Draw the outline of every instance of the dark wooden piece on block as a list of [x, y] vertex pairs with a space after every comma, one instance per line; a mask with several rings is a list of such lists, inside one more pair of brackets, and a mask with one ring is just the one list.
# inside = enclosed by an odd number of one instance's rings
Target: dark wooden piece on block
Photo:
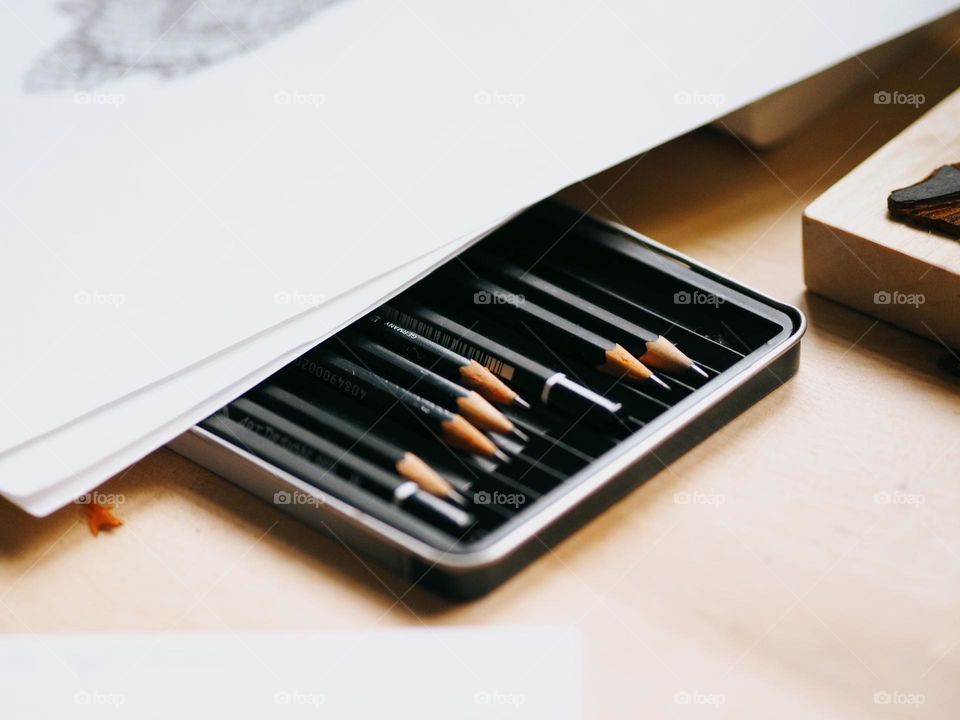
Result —
[[921, 182], [893, 191], [888, 198], [888, 207], [891, 217], [920, 227], [927, 228], [955, 237], [960, 237], [960, 163], [949, 165], [943, 165]]

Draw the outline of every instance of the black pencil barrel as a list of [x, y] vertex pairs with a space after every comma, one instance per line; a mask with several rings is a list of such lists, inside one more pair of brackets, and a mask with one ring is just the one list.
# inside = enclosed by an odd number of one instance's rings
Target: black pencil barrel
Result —
[[460, 368], [469, 364], [469, 359], [458, 353], [391, 321], [378, 312], [374, 312], [367, 315], [362, 322], [362, 330], [370, 332], [384, 344], [419, 364], [430, 367], [436, 372], [452, 379], [459, 378]]
[[456, 350], [488, 367], [491, 371], [548, 405], [578, 415], [594, 408], [605, 414], [615, 415], [622, 409], [620, 405], [567, 378], [564, 374], [546, 366], [496, 340], [472, 330], [451, 317], [414, 302], [399, 300], [381, 309], [395, 321]]
[[606, 353], [614, 347], [614, 342], [551, 311], [523, 295], [485, 278], [480, 278], [469, 272], [457, 269], [442, 274], [454, 294], [454, 299], [467, 305], [466, 292], [470, 294], [473, 309], [484, 314], [504, 319], [508, 322], [530, 323], [539, 332], [576, 352], [587, 362], [598, 366], [606, 363]]
[[238, 421], [219, 414], [203, 421], [204, 427], [221, 436], [240, 444], [244, 448], [322, 490], [326, 490], [330, 484], [328, 478], [330, 474], [349, 481], [381, 498], [393, 503], [426, 520], [437, 523], [453, 532], [461, 532], [469, 528], [475, 521], [473, 516], [419, 489], [415, 483], [392, 475], [336, 445], [264, 408], [248, 401], [237, 401], [230, 406], [236, 408], [247, 421]]
[[511, 263], [504, 263], [497, 265], [490, 259], [482, 257], [483, 266], [517, 287], [525, 293], [530, 293], [540, 301], [558, 311], [575, 317], [578, 321], [596, 326], [605, 335], [622, 342], [641, 355], [646, 351], [645, 344], [658, 339], [660, 335], [587, 299], [583, 295], [572, 292], [533, 271], [525, 271], [521, 267]]
[[370, 368], [401, 386], [456, 413], [456, 400], [469, 395], [470, 391], [426, 368], [376, 343], [364, 338], [355, 338], [350, 341], [350, 346]]
[[292, 417], [318, 434], [334, 441], [349, 444], [351, 450], [388, 466], [392, 467], [404, 457], [406, 450], [375, 433], [372, 428], [365, 428], [354, 423], [345, 412], [336, 410], [329, 403], [322, 406], [277, 385], [272, 384], [260, 388], [254, 392], [255, 399], [262, 404]]
[[320, 348], [302, 356], [289, 365], [301, 374], [337, 391], [343, 396], [368, 407], [374, 407], [384, 413], [399, 403], [415, 412], [422, 419], [428, 422], [432, 429], [438, 430], [440, 423], [453, 419], [453, 413], [438, 405], [405, 389], [351, 360], [329, 350]]

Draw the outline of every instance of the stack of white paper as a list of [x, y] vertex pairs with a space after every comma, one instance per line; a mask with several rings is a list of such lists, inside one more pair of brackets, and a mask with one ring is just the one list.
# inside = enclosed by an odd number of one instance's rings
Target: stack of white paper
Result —
[[0, 140], [4, 161], [0, 167], [0, 310], [4, 337], [0, 381], [0, 492], [38, 515], [50, 511], [173, 436], [258, 380], [301, 345], [318, 340], [454, 252], [484, 227], [564, 186], [943, 13], [951, 4], [938, 0], [863, 5], [817, 0], [787, 6], [749, 1], [684, 4], [496, 2], [468, 5], [421, 0], [397, 4], [369, 0], [241, 2], [234, 0], [75, 0], [68, 5], [23, 0], [0, 7], [0, 44], [6, 56], [0, 71]]

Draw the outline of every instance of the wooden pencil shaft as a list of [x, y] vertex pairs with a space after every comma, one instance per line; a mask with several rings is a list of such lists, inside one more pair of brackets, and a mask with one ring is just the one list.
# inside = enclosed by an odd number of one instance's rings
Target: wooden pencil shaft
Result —
[[618, 378], [624, 376], [643, 381], [649, 379], [652, 374], [650, 370], [636, 359], [630, 352], [618, 344], [605, 353], [605, 362], [597, 367], [603, 372]]
[[465, 385], [471, 387], [479, 392], [486, 398], [492, 402], [506, 405], [517, 404], [527, 407], [528, 403], [524, 400], [511, 388], [476, 360], [471, 360], [468, 364], [461, 367], [458, 374], [459, 380]]
[[511, 421], [476, 391], [471, 391], [465, 396], [458, 398], [456, 403], [459, 413], [469, 420], [476, 426], [485, 431], [504, 434], [515, 433], [516, 429]]
[[465, 451], [480, 454], [490, 458], [499, 455], [499, 450], [492, 440], [478, 430], [463, 417], [455, 413], [450, 420], [441, 423], [441, 437], [447, 444]]
[[448, 497], [454, 489], [451, 484], [443, 478], [418, 456], [408, 452], [394, 464], [396, 471], [402, 476], [415, 482], [424, 490], [439, 497]]

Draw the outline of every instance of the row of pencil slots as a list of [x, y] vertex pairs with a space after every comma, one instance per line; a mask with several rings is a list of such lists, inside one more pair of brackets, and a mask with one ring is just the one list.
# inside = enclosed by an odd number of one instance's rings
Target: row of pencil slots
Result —
[[[741, 358], [742, 354], [633, 301], [602, 283], [598, 270], [579, 264], [575, 275], [563, 264], [541, 263], [536, 269], [505, 252], [489, 253], [481, 244], [306, 354], [202, 423], [203, 427], [322, 490], [334, 493], [343, 481], [455, 538], [471, 540], [490, 532]], [[666, 324], [678, 339], [677, 345], [653, 328]], [[651, 272], [635, 258], [623, 256], [639, 272]]]

